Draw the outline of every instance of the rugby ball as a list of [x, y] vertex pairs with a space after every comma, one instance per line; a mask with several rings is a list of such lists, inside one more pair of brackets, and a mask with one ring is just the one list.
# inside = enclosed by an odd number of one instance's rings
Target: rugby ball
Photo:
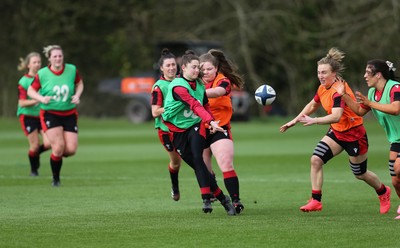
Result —
[[261, 85], [260, 88], [259, 86], [255, 92], [255, 99], [257, 102], [259, 104], [264, 106], [269, 105], [273, 103], [276, 97], [276, 93], [274, 89], [270, 86], [265, 84], [266, 85]]

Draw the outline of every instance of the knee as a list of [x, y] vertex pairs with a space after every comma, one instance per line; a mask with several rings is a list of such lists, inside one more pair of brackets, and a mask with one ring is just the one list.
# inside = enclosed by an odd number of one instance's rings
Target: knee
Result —
[[179, 168], [181, 165], [181, 160], [180, 156], [176, 153], [171, 152], [170, 154], [169, 152], [170, 158], [170, 163], [171, 167], [175, 169], [179, 169]]
[[38, 143], [36, 144], [32, 144], [29, 146], [29, 150], [33, 152], [39, 152], [40, 146]]
[[64, 151], [63, 156], [63, 157], [67, 157], [75, 155], [76, 151]]
[[201, 153], [193, 152], [192, 154], [194, 162], [195, 161], [201, 161], [199, 160], [204, 161], [203, 154]]
[[395, 175], [396, 175], [397, 180], [400, 180], [400, 166], [394, 166], [393, 170], [394, 174]]
[[400, 178], [396, 177], [392, 177], [392, 184], [394, 188], [399, 189], [400, 189]]
[[311, 159], [311, 164], [317, 165], [321, 166], [326, 163], [333, 157], [333, 153], [329, 145], [321, 140], [317, 145], [314, 150]]
[[365, 173], [361, 175], [355, 175], [354, 173], [355, 178], [359, 180], [364, 180], [365, 178]]
[[52, 153], [56, 155], [57, 156], [61, 156], [63, 155], [65, 151], [65, 147], [64, 145], [60, 143], [61, 144], [53, 144], [51, 147]]
[[310, 160], [311, 166], [312, 167], [316, 169], [318, 169], [322, 168], [322, 167], [324, 163], [320, 157], [313, 155]]
[[74, 147], [67, 147], [69, 146], [65, 147], [63, 155], [65, 157], [67, 157], [75, 155], [77, 150], [77, 147], [73, 146]]
[[233, 164], [234, 163], [224, 163], [220, 165], [220, 168], [223, 173], [227, 172], [234, 171]]
[[179, 170], [180, 168], [180, 163], [177, 163], [173, 161], [170, 162], [170, 167], [175, 170]]
[[392, 184], [396, 189], [400, 189], [400, 166], [397, 164], [391, 167], [390, 169], [390, 163], [389, 166], [391, 173]]
[[222, 172], [225, 172], [234, 170], [233, 165], [233, 154], [227, 153], [223, 154], [219, 154], [215, 155], [216, 159], [217, 162]]
[[367, 160], [364, 160], [363, 162], [356, 164], [358, 163], [353, 163], [349, 161], [350, 162], [350, 166], [353, 173], [356, 178], [360, 180], [364, 180], [366, 176], [367, 170]]

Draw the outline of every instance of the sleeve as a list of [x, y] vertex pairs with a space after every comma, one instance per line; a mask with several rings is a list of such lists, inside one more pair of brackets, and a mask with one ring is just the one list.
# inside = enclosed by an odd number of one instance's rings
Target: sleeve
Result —
[[182, 102], [186, 105], [190, 107], [191, 110], [205, 122], [208, 123], [212, 121], [213, 119], [212, 115], [201, 105], [199, 101], [192, 96], [185, 87], [179, 86], [175, 86], [173, 89], [173, 95], [175, 99]]
[[320, 103], [320, 98], [318, 94], [316, 93], [314, 96], [313, 100], [318, 103]]
[[341, 96], [337, 93], [336, 92], [333, 96], [333, 106], [332, 106], [333, 108], [338, 107], [344, 108], [345, 106], [345, 102], [343, 101]]
[[398, 101], [400, 101], [400, 85], [395, 85], [391, 88], [390, 95], [391, 102]]
[[80, 82], [81, 80], [81, 79], [78, 69], [76, 71], [75, 81], [73, 82], [76, 84]]
[[152, 98], [151, 103], [152, 105], [163, 106], [163, 95], [160, 88], [157, 86], [156, 85], [152, 92]]
[[231, 82], [227, 79], [223, 79], [218, 82], [216, 87], [221, 87], [225, 89], [226, 93], [225, 95], [226, 95], [230, 94], [232, 86], [231, 88]]
[[20, 85], [18, 85], [18, 99], [21, 100], [26, 100], [27, 98], [27, 90], [25, 89]]
[[41, 85], [40, 80], [38, 74], [37, 74], [34, 79], [31, 85], [33, 89], [34, 88], [37, 92], [41, 87]]

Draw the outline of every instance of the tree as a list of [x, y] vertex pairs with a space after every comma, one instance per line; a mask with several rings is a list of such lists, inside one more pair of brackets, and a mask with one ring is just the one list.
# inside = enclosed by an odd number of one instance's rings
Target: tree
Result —
[[152, 71], [155, 60], [154, 46], [158, 41], [173, 40], [216, 40], [224, 43], [224, 50], [233, 61], [237, 63], [246, 80], [245, 89], [252, 94], [258, 85], [266, 83], [272, 85], [277, 92], [277, 99], [274, 105], [281, 105], [290, 113], [295, 113], [312, 98], [319, 83], [316, 77], [316, 62], [327, 53], [330, 47], [337, 47], [348, 54], [344, 61], [347, 67], [344, 76], [354, 88], [365, 89], [362, 77], [366, 61], [372, 58], [380, 58], [391, 60], [399, 68], [400, 48], [397, 44], [399, 28], [400, 5], [397, 0], [388, 1], [366, 0], [340, 1], [300, 0], [283, 1], [279, 0], [260, 1], [256, 0], [206, 0], [202, 1], [188, 0], [157, 1], [153, 0], [123, 0], [112, 1], [100, 0], [93, 3], [72, 0], [60, 1], [20, 0], [22, 1], [4, 0], [0, 2], [0, 24], [1, 41], [0, 68], [1, 116], [13, 116], [17, 105], [16, 84], [21, 74], [15, 70], [18, 58], [32, 51], [40, 51], [45, 44], [59, 44], [64, 47], [66, 60], [77, 65], [85, 82], [86, 89], [80, 110], [81, 114], [92, 115], [100, 115], [107, 108], [114, 109], [113, 100], [101, 100], [96, 88], [99, 80], [108, 77], [126, 76], [144, 71]]

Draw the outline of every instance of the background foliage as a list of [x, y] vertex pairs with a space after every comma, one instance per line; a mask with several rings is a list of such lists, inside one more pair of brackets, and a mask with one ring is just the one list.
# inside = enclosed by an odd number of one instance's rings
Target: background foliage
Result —
[[316, 61], [325, 55], [329, 48], [334, 46], [344, 51], [347, 55], [344, 61], [347, 67], [344, 76], [355, 89], [366, 90], [362, 77], [366, 61], [373, 58], [381, 58], [393, 61], [398, 68], [400, 64], [400, 47], [398, 43], [400, 8], [399, 1], [355, 0], [351, 1], [331, 0], [292, 0], [288, 1], [272, 0], [267, 1], [245, 0], [205, 0], [201, 1], [187, 0], [158, 1], [152, 0], [119, 0], [115, 1], [97, 0], [95, 4], [91, 2], [70, 0], [60, 1], [20, 0], [22, 1], [4, 0], [0, 2], [0, 32], [2, 39], [0, 39], [0, 116], [13, 116], [16, 110], [17, 96], [16, 84], [22, 73], [16, 70], [19, 57], [23, 57], [31, 51], [41, 51], [43, 46], [50, 44], [60, 44], [64, 49], [66, 61], [77, 65], [84, 79], [86, 89], [80, 109], [81, 115], [100, 116], [119, 113], [120, 99], [102, 95], [97, 90], [97, 84], [101, 79], [129, 75], [152, 70], [157, 57], [154, 47], [157, 42], [169, 40], [215, 40], [223, 42], [225, 52], [239, 65], [241, 72], [246, 77], [246, 90], [252, 93], [259, 84], [267, 83], [273, 86], [279, 94], [274, 106], [281, 106], [289, 113], [298, 112], [303, 105], [311, 99], [318, 84], [316, 76]]

